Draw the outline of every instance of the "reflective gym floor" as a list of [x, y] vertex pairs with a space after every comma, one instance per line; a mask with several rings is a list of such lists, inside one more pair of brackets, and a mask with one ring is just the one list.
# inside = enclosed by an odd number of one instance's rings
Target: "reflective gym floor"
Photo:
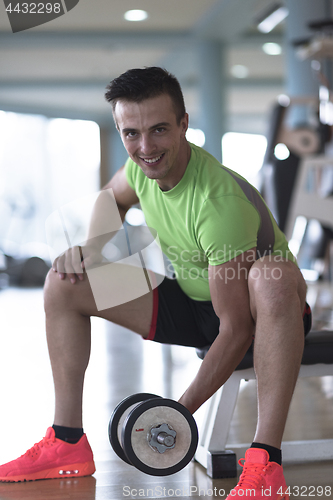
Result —
[[[163, 478], [148, 476], [121, 461], [110, 447], [108, 437], [108, 424], [113, 408], [126, 396], [140, 392], [150, 392], [177, 400], [192, 379], [200, 364], [194, 350], [189, 348], [162, 346], [143, 340], [131, 332], [98, 319], [93, 319], [92, 351], [91, 360], [86, 377], [84, 400], [84, 428], [94, 452], [97, 470], [93, 477], [62, 480], [52, 480], [13, 484], [0, 483], [0, 500], [18, 499], [23, 500], [71, 499], [84, 500], [119, 500], [129, 498], [224, 498], [237, 483], [237, 479], [211, 480], [200, 465], [193, 462], [177, 474]], [[10, 288], [0, 291], [0, 389], [1, 401], [0, 424], [0, 463], [15, 459], [43, 437], [47, 427], [53, 424], [53, 385], [46, 344], [42, 293], [42, 289], [27, 289]], [[333, 377], [299, 379], [286, 427], [285, 440], [333, 438]], [[333, 461], [285, 465], [285, 476], [293, 494], [291, 497], [333, 498]], [[233, 442], [251, 441], [254, 432], [256, 417], [255, 381], [249, 381], [242, 384], [230, 433]]]

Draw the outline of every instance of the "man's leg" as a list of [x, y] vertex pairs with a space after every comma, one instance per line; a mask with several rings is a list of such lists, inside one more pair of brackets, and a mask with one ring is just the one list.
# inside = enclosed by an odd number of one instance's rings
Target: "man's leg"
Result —
[[[89, 360], [91, 343], [90, 316], [98, 316], [130, 329], [143, 336], [144, 338], [148, 336], [151, 322], [153, 306], [153, 293], [151, 292], [127, 303], [98, 312], [88, 279], [86, 275], [83, 281], [78, 281], [74, 286], [68, 279], [60, 280], [58, 274], [51, 270], [47, 277], [45, 287], [45, 306], [47, 339], [54, 380], [56, 403], [54, 424], [69, 427], [82, 427], [82, 397], [84, 377]], [[133, 267], [132, 273], [143, 271]]]
[[[149, 334], [153, 308], [153, 291], [133, 300], [107, 310], [98, 311], [86, 275], [83, 281], [76, 281], [75, 285], [71, 284], [68, 278], [60, 280], [58, 274], [51, 270], [47, 277], [45, 287], [45, 303], [47, 338], [54, 380], [56, 402], [54, 428], [48, 428], [45, 437], [19, 458], [0, 466], [0, 481], [11, 482], [52, 478], [87, 476], [93, 474], [95, 470], [92, 450], [82, 429], [82, 397], [84, 377], [90, 355], [90, 316], [98, 316], [128, 328], [145, 337]], [[142, 280], [142, 269], [131, 267], [130, 272], [132, 287], [135, 282], [135, 272]], [[123, 283], [119, 282], [119, 288]], [[117, 290], [111, 293], [117, 294]]]
[[255, 321], [254, 364], [257, 381], [258, 403], [258, 416], [256, 432], [252, 446], [246, 453], [242, 472], [237, 486], [227, 499], [243, 498], [249, 494], [256, 499], [270, 498], [274, 500], [287, 500], [289, 496], [281, 465], [280, 447], [291, 400], [298, 375], [304, 346], [304, 330], [302, 316], [305, 304], [306, 286], [303, 278], [297, 267], [291, 262], [274, 262], [271, 256], [256, 261], [251, 268], [248, 281], [250, 297], [251, 312]]
[[306, 295], [306, 285], [298, 268], [290, 261], [276, 262], [268, 257], [256, 261], [250, 270], [249, 283], [251, 310], [256, 324], [254, 346], [254, 365], [256, 373], [258, 390], [258, 417], [255, 441], [280, 448], [286, 420], [291, 400], [298, 375], [304, 346], [304, 331], [302, 319]]

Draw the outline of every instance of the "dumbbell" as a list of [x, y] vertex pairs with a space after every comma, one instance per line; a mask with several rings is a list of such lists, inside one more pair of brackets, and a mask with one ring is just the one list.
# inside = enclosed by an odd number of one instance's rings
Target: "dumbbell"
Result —
[[110, 419], [109, 426], [109, 440], [114, 451], [122, 460], [147, 474], [155, 476], [166, 476], [178, 472], [186, 466], [194, 456], [198, 442], [198, 431], [196, 423], [191, 413], [182, 405], [178, 402], [148, 393], [141, 393], [127, 397], [117, 405]]

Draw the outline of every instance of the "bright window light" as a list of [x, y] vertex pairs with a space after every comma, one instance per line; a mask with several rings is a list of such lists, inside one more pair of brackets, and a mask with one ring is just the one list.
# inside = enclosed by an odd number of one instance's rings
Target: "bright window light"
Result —
[[282, 46], [277, 43], [269, 42], [264, 44], [263, 44], [262, 48], [265, 53], [269, 55], [280, 55], [282, 52]]
[[[100, 129], [96, 122], [81, 120], [49, 119], [42, 116], [0, 112], [0, 232], [1, 250], [10, 255], [25, 258], [33, 255], [48, 259], [49, 255], [46, 245], [45, 221], [52, 211], [73, 200], [97, 191], [99, 187], [100, 141]], [[18, 136], [21, 142], [18, 148]]]
[[205, 136], [204, 132], [200, 129], [198, 129], [188, 128], [187, 132], [186, 133], [186, 137], [188, 141], [200, 147], [203, 147], [205, 143]]
[[282, 6], [273, 12], [261, 22], [258, 26], [258, 30], [262, 32], [263, 33], [268, 33], [270, 32], [280, 23], [287, 17], [289, 12], [287, 8]]
[[307, 220], [306, 218], [302, 216], [298, 216], [296, 219], [291, 239], [289, 242], [289, 247], [292, 253], [297, 257], [305, 232], [307, 225]]
[[305, 280], [309, 282], [315, 282], [318, 280], [319, 276], [319, 275], [318, 271], [314, 270], [306, 269], [301, 269], [301, 272]]
[[222, 137], [222, 147], [223, 163], [226, 167], [231, 169], [244, 177], [253, 184], [256, 185], [258, 173], [262, 165], [267, 145], [267, 141], [264, 135], [229, 132]]
[[76, 146], [75, 151], [75, 160], [80, 164], [82, 172], [88, 173], [89, 170], [98, 173], [100, 165], [100, 133], [99, 126], [95, 122], [83, 120], [74, 120], [59, 118], [50, 120], [48, 128], [49, 137], [48, 142], [48, 146], [53, 148], [59, 152], [59, 162], [62, 155], [67, 151], [67, 155], [73, 154], [70, 148], [71, 142], [73, 145], [80, 144], [80, 148]]
[[333, 124], [333, 103], [329, 101], [322, 101], [320, 102], [319, 113], [321, 122], [328, 125], [332, 126]]
[[290, 152], [288, 148], [285, 144], [281, 143], [278, 143], [275, 147], [274, 149], [274, 153], [275, 157], [279, 160], [283, 160], [287, 159], [290, 155]]
[[249, 70], [246, 66], [242, 65], [233, 65], [231, 69], [231, 73], [234, 77], [242, 79], [243, 78], [247, 78], [249, 74]]
[[330, 93], [327, 87], [322, 85], [319, 88], [319, 96], [320, 100], [323, 100], [328, 101], [329, 99], [329, 95]]
[[137, 22], [146, 20], [148, 18], [148, 14], [146, 11], [139, 9], [135, 9], [125, 12], [124, 17], [127, 21]]
[[145, 224], [145, 218], [142, 210], [134, 207], [131, 207], [127, 212], [125, 218], [126, 222], [133, 226], [140, 226]]

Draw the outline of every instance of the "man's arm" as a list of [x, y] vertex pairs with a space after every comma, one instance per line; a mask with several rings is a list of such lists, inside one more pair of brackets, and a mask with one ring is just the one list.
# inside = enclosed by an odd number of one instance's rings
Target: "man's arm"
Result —
[[[88, 262], [97, 261], [101, 254], [102, 250], [105, 245], [114, 235], [116, 231], [120, 229], [124, 220], [126, 213], [130, 207], [139, 202], [135, 192], [129, 185], [126, 178], [124, 165], [103, 188], [97, 199], [92, 212], [86, 243], [83, 252], [81, 248], [77, 247], [70, 248], [55, 260], [52, 266], [53, 270], [59, 273], [60, 280], [68, 277], [74, 285], [77, 279], [82, 280], [83, 276], [81, 261], [83, 257]], [[110, 233], [105, 231], [111, 217], [113, 219], [112, 224], [114, 231]], [[112, 188], [113, 196], [107, 190]]]
[[209, 282], [212, 301], [214, 309], [220, 320], [220, 328], [219, 333], [204, 359], [196, 377], [179, 401], [193, 413], [223, 385], [241, 361], [251, 344], [254, 331], [254, 322], [251, 314], [247, 279], [249, 271], [255, 259], [255, 247], [222, 265], [214, 266], [209, 266]]
[[[108, 221], [113, 218], [112, 224], [116, 231], [120, 229], [125, 218], [126, 213], [131, 207], [139, 202], [139, 200], [134, 190], [129, 185], [125, 173], [125, 168], [123, 165], [116, 173], [108, 183], [103, 187], [99, 196], [96, 201], [91, 218], [87, 239], [88, 245], [92, 244], [101, 251], [104, 245], [110, 240], [113, 235], [109, 233], [103, 234], [108, 226]], [[113, 196], [108, 190], [111, 189]]]
[[125, 173], [125, 166], [122, 166], [116, 173], [109, 182], [109, 183], [104, 186], [103, 189], [107, 189], [111, 188], [115, 197], [116, 202], [118, 206], [119, 212], [123, 221], [127, 212], [129, 208], [140, 202], [134, 190], [129, 186]]

